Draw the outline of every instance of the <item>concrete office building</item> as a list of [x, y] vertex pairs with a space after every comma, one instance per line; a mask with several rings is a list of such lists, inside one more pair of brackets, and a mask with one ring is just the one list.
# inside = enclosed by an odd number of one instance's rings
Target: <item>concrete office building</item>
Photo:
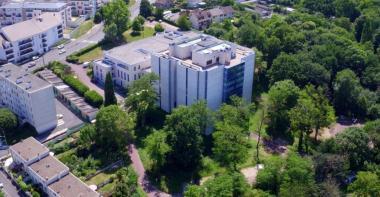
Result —
[[0, 31], [0, 60], [16, 63], [25, 61], [36, 55], [40, 55], [46, 52], [57, 42], [63, 38], [63, 27], [61, 17], [53, 13], [45, 13], [32, 19], [14, 24], [9, 26], [3, 27]]
[[56, 111], [54, 99], [54, 94], [52, 85], [33, 75], [28, 73], [21, 68], [13, 64], [8, 64], [0, 66], [0, 106], [8, 108], [17, 115], [21, 123], [27, 122], [36, 128], [38, 133], [42, 133], [55, 128], [57, 124]]
[[197, 35], [196, 33], [188, 33], [184, 34], [176, 32], [163, 32], [165, 33], [160, 33], [155, 36], [126, 44], [112, 49], [108, 51], [104, 52], [104, 58], [100, 60], [94, 61], [94, 77], [97, 82], [104, 84], [107, 73], [111, 71], [114, 84], [120, 87], [126, 87], [131, 84], [134, 80], [139, 79], [144, 73], [149, 72], [151, 67], [150, 62], [151, 54], [166, 51], [169, 47], [169, 43], [179, 39], [184, 38], [193, 37]]
[[252, 88], [253, 82], [255, 53], [250, 49], [242, 47], [230, 42], [219, 40], [213, 37], [205, 35], [200, 35], [194, 38], [174, 42], [169, 45], [169, 50], [160, 53], [152, 54], [151, 61], [152, 71], [161, 77], [158, 85], [159, 101], [159, 106], [164, 110], [169, 112], [174, 108], [180, 105], [190, 105], [200, 100], [205, 100], [210, 109], [215, 110], [219, 108], [222, 103], [227, 101], [231, 95], [235, 95], [243, 97], [247, 101], [251, 101]]
[[53, 13], [58, 16], [60, 16], [64, 27], [66, 27], [67, 23], [71, 21], [71, 8], [68, 3], [62, 2], [13, 2], [4, 5], [0, 7], [0, 23], [1, 27], [10, 25], [35, 18], [46, 12]]
[[49, 149], [32, 137], [30, 137], [10, 147], [10, 152], [16, 168], [18, 166], [27, 173], [33, 182], [42, 186], [43, 191], [50, 197], [71, 197], [75, 196], [86, 197], [99, 197], [99, 194], [91, 189], [84, 183], [76, 177], [70, 173], [69, 168], [49, 153]]

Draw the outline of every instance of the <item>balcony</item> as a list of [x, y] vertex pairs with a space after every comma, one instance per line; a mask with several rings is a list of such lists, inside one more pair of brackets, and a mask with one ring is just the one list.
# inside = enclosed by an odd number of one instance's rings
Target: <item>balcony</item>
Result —
[[47, 40], [48, 39], [44, 38], [42, 40], [43, 43], [47, 42]]
[[32, 43], [29, 43], [24, 45], [20, 47], [19, 46], [20, 51], [25, 49], [30, 48], [33, 46]]
[[19, 47], [20, 47], [25, 44], [27, 44], [33, 41], [32, 40], [32, 39], [29, 38], [29, 39], [24, 40], [18, 43]]
[[12, 53], [13, 53], [13, 49], [9, 49], [11, 50], [6, 50], [6, 55], [8, 55]]
[[12, 54], [8, 56], [7, 54], [7, 59], [9, 60], [14, 58], [14, 55]]
[[33, 49], [29, 48], [20, 52], [20, 56], [22, 56], [30, 53], [33, 52]]

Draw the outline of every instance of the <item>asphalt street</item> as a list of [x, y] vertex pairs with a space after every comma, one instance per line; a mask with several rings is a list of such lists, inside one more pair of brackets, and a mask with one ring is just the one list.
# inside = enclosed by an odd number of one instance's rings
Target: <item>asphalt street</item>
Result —
[[7, 175], [1, 169], [0, 172], [0, 182], [3, 183], [3, 187], [2, 191], [4, 192], [7, 197], [15, 197], [24, 196], [22, 192], [12, 183], [11, 179], [8, 179]]

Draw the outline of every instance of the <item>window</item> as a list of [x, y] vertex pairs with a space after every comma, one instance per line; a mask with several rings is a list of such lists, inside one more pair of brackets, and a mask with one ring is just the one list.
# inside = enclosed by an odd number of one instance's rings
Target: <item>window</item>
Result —
[[206, 64], [209, 65], [212, 63], [212, 60], [208, 60]]

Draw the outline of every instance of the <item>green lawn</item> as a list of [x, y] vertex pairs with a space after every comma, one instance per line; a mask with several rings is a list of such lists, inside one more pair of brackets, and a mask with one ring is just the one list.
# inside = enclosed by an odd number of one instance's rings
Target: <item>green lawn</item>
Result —
[[71, 37], [75, 39], [78, 38], [86, 33], [94, 26], [94, 22], [91, 20], [89, 20], [84, 22], [77, 28], [79, 29], [76, 29], [74, 33], [72, 33]]
[[80, 56], [79, 57], [79, 62], [88, 62], [101, 58], [103, 54], [103, 51], [101, 46], [99, 46], [90, 51]]
[[109, 179], [116, 173], [118, 169], [112, 169], [114, 170], [107, 171], [100, 173], [97, 175], [86, 181], [86, 184], [91, 185], [97, 185]]
[[[250, 126], [249, 130], [256, 133], [258, 130], [259, 129], [263, 111], [264, 107], [268, 105], [268, 97], [267, 93], [262, 93], [260, 96], [260, 100], [257, 105], [256, 104], [257, 109], [253, 115], [251, 117], [250, 122]], [[264, 123], [261, 129], [261, 133], [263, 137], [267, 136], [267, 132], [266, 131], [267, 125], [265, 124]], [[268, 112], [265, 112], [264, 116], [268, 115], [266, 113]]]
[[127, 42], [131, 42], [139, 40], [145, 38], [153, 36], [155, 32], [153, 28], [149, 27], [144, 27], [144, 31], [143, 31], [138, 35], [132, 35], [132, 30], [128, 30], [123, 34], [124, 36], [125, 41]]

